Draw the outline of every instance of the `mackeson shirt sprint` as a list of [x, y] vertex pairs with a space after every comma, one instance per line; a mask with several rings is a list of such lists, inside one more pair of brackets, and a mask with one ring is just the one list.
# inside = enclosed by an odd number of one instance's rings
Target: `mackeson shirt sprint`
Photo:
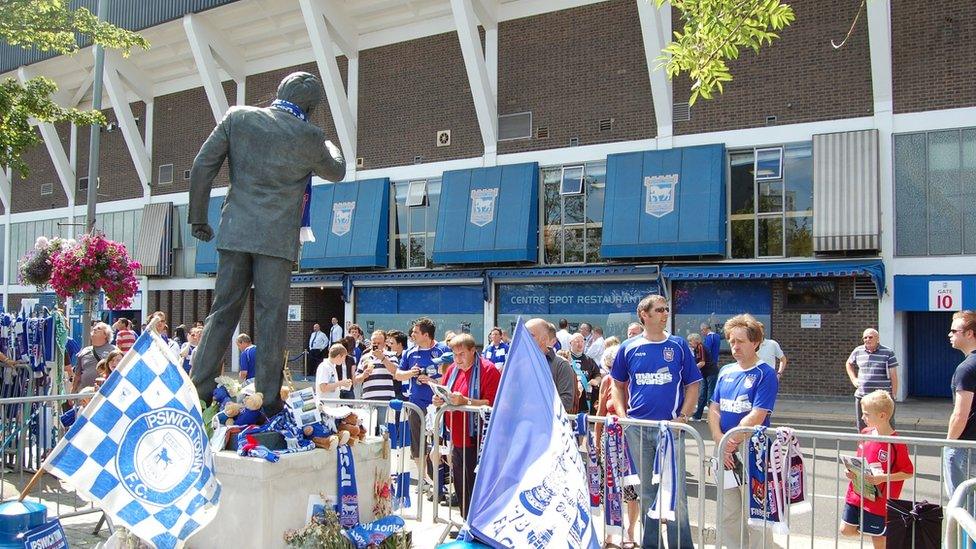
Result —
[[702, 376], [688, 343], [679, 336], [669, 335], [662, 341], [650, 341], [642, 334], [626, 340], [620, 346], [611, 369], [611, 376], [616, 382], [628, 383], [629, 399], [627, 415], [633, 419], [664, 420], [676, 419], [683, 404], [685, 386], [702, 381]]

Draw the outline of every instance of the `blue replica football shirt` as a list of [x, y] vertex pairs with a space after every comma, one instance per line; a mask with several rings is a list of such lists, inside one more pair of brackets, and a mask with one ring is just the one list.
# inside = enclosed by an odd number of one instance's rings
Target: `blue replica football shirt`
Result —
[[246, 372], [246, 380], [249, 380], [255, 377], [256, 349], [256, 345], [251, 345], [241, 352], [239, 357], [240, 371]]
[[[410, 370], [415, 367], [419, 367], [424, 373], [436, 381], [440, 379], [439, 367], [433, 363], [433, 359], [451, 351], [443, 343], [436, 343], [429, 349], [422, 349], [415, 347], [408, 350], [404, 355], [399, 366], [399, 370]], [[409, 401], [424, 410], [432, 403], [433, 393], [432, 389], [425, 384], [417, 382], [416, 376], [409, 381]]]
[[628, 416], [635, 419], [664, 420], [676, 419], [683, 404], [685, 386], [700, 381], [702, 377], [688, 343], [681, 337], [670, 335], [664, 340], [656, 342], [649, 341], [643, 334], [626, 340], [620, 347], [611, 369], [611, 376], [615, 381], [628, 383], [629, 395]]
[[484, 357], [497, 365], [504, 365], [507, 357], [507, 353], [509, 349], [509, 345], [504, 342], [500, 342], [498, 346], [490, 345], [484, 349]]
[[762, 424], [768, 427], [778, 391], [778, 382], [775, 370], [763, 361], [754, 366], [744, 371], [736, 362], [725, 366], [720, 372], [711, 400], [718, 403], [720, 408], [720, 428], [723, 433], [734, 427], [738, 426], [742, 419], [756, 408], [770, 411]]

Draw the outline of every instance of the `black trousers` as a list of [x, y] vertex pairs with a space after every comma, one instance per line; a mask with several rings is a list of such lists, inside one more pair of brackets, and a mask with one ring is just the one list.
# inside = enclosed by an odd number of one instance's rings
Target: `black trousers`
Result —
[[467, 518], [470, 505], [475, 477], [475, 468], [477, 464], [478, 454], [477, 445], [461, 448], [453, 446], [451, 456], [451, 466], [452, 482], [459, 499], [461, 517]]
[[323, 359], [323, 350], [317, 349], [309, 349], [305, 366], [305, 375], [313, 377], [316, 375], [317, 368]]

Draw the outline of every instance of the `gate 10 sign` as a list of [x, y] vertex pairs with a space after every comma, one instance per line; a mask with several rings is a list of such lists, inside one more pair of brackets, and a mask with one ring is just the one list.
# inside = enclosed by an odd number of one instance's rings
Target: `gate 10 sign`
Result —
[[930, 311], [957, 311], [962, 310], [962, 281], [958, 280], [952, 280], [948, 281], [929, 281], [928, 303]]

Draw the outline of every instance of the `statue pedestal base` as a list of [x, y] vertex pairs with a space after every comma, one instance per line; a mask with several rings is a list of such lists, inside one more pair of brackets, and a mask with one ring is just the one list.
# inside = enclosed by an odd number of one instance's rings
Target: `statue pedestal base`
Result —
[[[308, 452], [283, 455], [277, 463], [250, 457], [241, 457], [232, 452], [220, 452], [215, 455], [216, 475], [223, 487], [218, 513], [212, 522], [187, 541], [191, 549], [211, 549], [217, 547], [285, 548], [284, 536], [285, 530], [295, 530], [305, 526], [310, 496], [320, 496], [335, 501], [337, 490], [337, 452], [316, 449]], [[388, 478], [390, 473], [390, 458], [383, 459], [383, 443], [381, 439], [371, 437], [353, 447], [361, 523], [375, 520], [372, 510], [374, 505], [374, 483], [377, 478]]]

